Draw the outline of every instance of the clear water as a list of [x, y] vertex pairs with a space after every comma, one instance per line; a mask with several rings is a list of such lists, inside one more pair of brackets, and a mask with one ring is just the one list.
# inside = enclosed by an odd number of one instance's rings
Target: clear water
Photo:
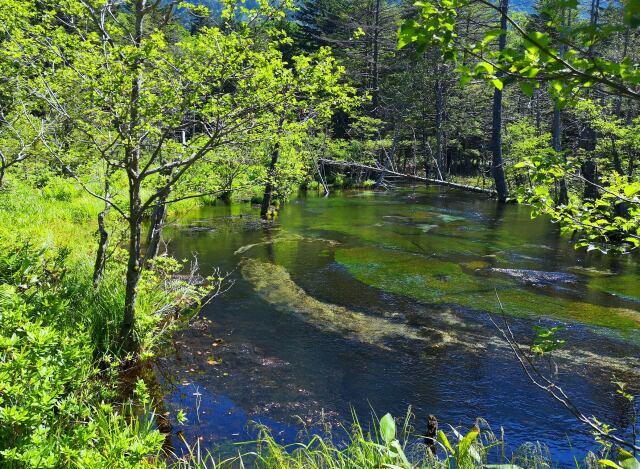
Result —
[[[635, 256], [617, 257], [576, 251], [554, 225], [543, 219], [531, 220], [528, 208], [514, 205], [502, 206], [474, 195], [439, 189], [408, 188], [391, 192], [354, 191], [325, 197], [303, 196], [285, 205], [276, 223], [261, 223], [251, 205], [218, 205], [179, 216], [164, 233], [171, 252], [182, 259], [196, 255], [203, 274], [217, 267], [229, 272], [235, 286], [205, 307], [192, 327], [175, 336], [175, 346], [160, 366], [169, 389], [164, 402], [171, 413], [184, 409], [189, 423], [174, 426], [190, 443], [199, 438], [206, 447], [248, 440], [257, 434], [249, 422], [268, 424], [284, 443], [294, 441], [302, 427], [350, 420], [352, 408], [366, 422], [373, 411], [403, 416], [411, 405], [419, 431], [431, 413], [442, 423], [470, 427], [477, 417], [485, 418], [497, 433], [501, 426], [512, 449], [524, 442], [539, 441], [548, 446], [555, 461], [564, 466], [597, 445], [563, 408], [529, 382], [489, 320], [488, 311], [508, 322], [522, 343], [531, 343], [534, 325], [565, 325], [566, 348], [556, 355], [557, 380], [587, 415], [594, 415], [618, 429], [627, 431], [632, 414], [629, 404], [615, 394], [614, 379], [628, 382], [637, 395], [640, 371], [640, 264]], [[540, 360], [541, 369], [556, 371], [550, 360]], [[499, 316], [498, 296], [504, 308], [504, 319]]]

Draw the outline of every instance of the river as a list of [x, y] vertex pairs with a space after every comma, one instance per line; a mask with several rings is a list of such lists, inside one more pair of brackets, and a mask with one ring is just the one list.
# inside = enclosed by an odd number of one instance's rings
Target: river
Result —
[[226, 293], [205, 306], [192, 326], [176, 334], [170, 351], [159, 362], [166, 390], [165, 404], [172, 414], [183, 408], [189, 421], [184, 425], [173, 425], [190, 443], [199, 439], [205, 447], [248, 440], [256, 435], [249, 422], [267, 424], [282, 442], [294, 442], [301, 430], [349, 422], [353, 409], [365, 423], [373, 412], [402, 417], [411, 405], [417, 430], [423, 432], [427, 415], [435, 414], [445, 429], [447, 424], [469, 428], [477, 418], [484, 418], [499, 435], [501, 426], [512, 451], [525, 441], [546, 444], [556, 464], [566, 465], [598, 446], [566, 410], [529, 381], [489, 319], [490, 312], [500, 324], [508, 323], [520, 341], [529, 345], [534, 337], [533, 326], [566, 326], [559, 336], [567, 342], [561, 350], [538, 361], [542, 370], [550, 372], [586, 415], [594, 415], [624, 433], [633, 417], [629, 403], [616, 394], [613, 380], [626, 381], [637, 396], [640, 370], [640, 264], [637, 257], [606, 255], [575, 250], [557, 226], [542, 218], [532, 219], [528, 207], [513, 205], [502, 206], [481, 196], [437, 188], [404, 188], [388, 192], [346, 191], [326, 197], [301, 196], [287, 203], [274, 223], [260, 222], [257, 209], [247, 204], [221, 204], [180, 215], [166, 227], [164, 237], [173, 256], [188, 259], [196, 255], [202, 273], [209, 274], [219, 267], [235, 283]]

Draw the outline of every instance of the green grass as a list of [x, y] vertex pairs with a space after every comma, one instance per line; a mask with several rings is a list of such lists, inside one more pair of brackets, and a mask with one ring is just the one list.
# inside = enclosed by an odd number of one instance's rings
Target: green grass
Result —
[[0, 240], [16, 243], [20, 240], [28, 240], [35, 245], [53, 248], [69, 248], [73, 257], [81, 257], [91, 252], [94, 248], [95, 233], [97, 228], [97, 215], [102, 209], [102, 202], [79, 189], [66, 179], [52, 178], [47, 185], [41, 188], [35, 188], [10, 177], [0, 191]]
[[[73, 186], [72, 182], [55, 179], [42, 189], [34, 189], [13, 179], [0, 193], [0, 468], [62, 467], [111, 468], [158, 467], [164, 437], [155, 426], [149, 394], [143, 381], [134, 379], [136, 392], [123, 394], [122, 365], [128, 358], [121, 355], [118, 345], [119, 328], [124, 302], [125, 259], [117, 248], [113, 253], [99, 288], [94, 288], [92, 282], [95, 216], [101, 208], [99, 203]], [[189, 286], [166, 282], [181, 266], [171, 259], [161, 257], [151, 270], [145, 271], [140, 286], [137, 329], [142, 347], [143, 358], [152, 354], [166, 331], [172, 328], [171, 307], [179, 296], [191, 294]]]
[[[332, 434], [328, 427], [322, 435], [309, 434], [304, 442], [285, 445], [278, 443], [267, 427], [261, 426], [258, 440], [238, 445], [238, 456], [225, 459], [217, 459], [197, 444], [187, 448], [187, 454], [176, 462], [176, 467], [202, 469], [248, 467], [267, 469], [350, 469], [373, 468], [402, 469], [478, 469], [482, 468], [505, 469], [549, 469], [557, 467], [551, 459], [547, 447], [537, 443], [523, 445], [512, 452], [508, 451], [503, 434], [496, 435], [485, 421], [478, 420], [472, 428], [464, 430], [448, 426], [438, 431], [435, 443], [435, 454], [427, 447], [425, 436], [417, 433], [413, 425], [415, 420], [409, 409], [406, 417], [399, 421], [387, 414], [379, 420], [374, 416], [373, 422], [366, 430], [354, 413], [350, 428], [340, 428]], [[588, 453], [582, 462], [576, 461], [574, 467], [578, 469], [594, 469], [600, 466], [596, 454]], [[609, 452], [605, 448], [603, 457]]]

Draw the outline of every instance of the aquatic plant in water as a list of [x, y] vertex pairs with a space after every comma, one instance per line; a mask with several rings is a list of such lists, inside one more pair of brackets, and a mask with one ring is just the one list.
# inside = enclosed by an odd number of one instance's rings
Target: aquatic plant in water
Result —
[[[386, 349], [394, 349], [394, 341], [399, 345], [407, 345], [407, 341], [415, 340], [414, 345], [421, 344], [428, 347], [452, 346], [474, 350], [490, 344], [492, 348], [507, 350], [507, 345], [499, 337], [484, 334], [472, 324], [467, 324], [449, 308], [438, 312], [437, 316], [430, 316], [426, 322], [420, 321], [412, 325], [392, 321], [381, 317], [369, 315], [337, 305], [324, 302], [312, 297], [293, 281], [285, 268], [279, 265], [246, 258], [241, 261], [241, 272], [244, 278], [251, 283], [258, 294], [281, 311], [294, 314], [322, 330], [339, 334], [360, 342], [374, 345]], [[624, 373], [637, 368], [639, 361], [633, 357], [619, 358], [610, 357], [585, 350], [573, 348], [569, 351], [557, 351], [557, 357], [574, 365], [598, 362], [603, 367], [616, 372]], [[449, 282], [437, 277], [445, 274], [435, 272], [435, 281]], [[502, 290], [500, 294], [511, 300], [508, 290]], [[495, 301], [495, 290], [490, 290]], [[374, 268], [369, 263], [368, 268]]]
[[407, 253], [371, 247], [361, 247], [349, 249], [336, 249], [335, 259], [349, 271], [355, 278], [364, 283], [392, 293], [409, 296], [421, 301], [438, 304], [454, 304], [477, 310], [496, 311], [499, 307], [496, 296], [497, 291], [507, 313], [519, 316], [534, 316], [539, 315], [593, 325], [631, 331], [640, 328], [640, 314], [630, 309], [607, 307], [560, 297], [534, 293], [533, 291], [522, 292], [522, 286], [515, 279], [495, 278], [479, 275], [475, 269], [471, 270], [462, 265], [418, 254]]
[[282, 267], [278, 265], [253, 259], [243, 259], [241, 263], [241, 272], [244, 278], [250, 282], [261, 297], [282, 311], [293, 313], [310, 323], [323, 330], [340, 334], [361, 342], [385, 348], [389, 347], [388, 341], [394, 339], [410, 339], [422, 341], [434, 340], [421, 334], [420, 330], [379, 317], [369, 315], [340, 306], [320, 301], [309, 295], [292, 280], [288, 272]]

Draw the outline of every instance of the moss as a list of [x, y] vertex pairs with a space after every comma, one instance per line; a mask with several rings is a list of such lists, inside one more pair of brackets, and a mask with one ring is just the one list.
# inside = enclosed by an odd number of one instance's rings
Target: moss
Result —
[[590, 277], [604, 277], [616, 275], [609, 270], [600, 270], [593, 267], [572, 266], [567, 269], [571, 272], [580, 275]]
[[288, 235], [284, 236], [277, 236], [272, 239], [265, 241], [257, 243], [250, 244], [242, 246], [233, 253], [236, 255], [243, 254], [255, 247], [262, 246], [272, 245], [277, 243], [290, 242], [295, 242], [299, 241], [303, 239], [303, 237], [299, 235]]
[[426, 233], [438, 227], [438, 225], [428, 224], [417, 224], [417, 227], [422, 231]]
[[462, 265], [466, 268], [472, 270], [486, 269], [486, 268], [490, 267], [490, 263], [485, 260], [475, 260], [473, 261], [467, 262], [463, 264]]
[[351, 210], [348, 218], [342, 218], [340, 211], [334, 216], [326, 219], [322, 213], [315, 219], [312, 228], [332, 232], [341, 233], [365, 242], [382, 246], [389, 249], [397, 249], [412, 252], [471, 254], [483, 247], [483, 243], [477, 240], [469, 239], [458, 234], [450, 235], [441, 233], [441, 224], [430, 214], [423, 213], [414, 217], [399, 215], [392, 215], [379, 217], [374, 213], [368, 213], [367, 207], [363, 207], [362, 211], [354, 214]]
[[438, 214], [438, 216], [443, 222], [448, 223], [459, 221], [465, 221], [466, 219], [465, 217], [446, 214], [440, 213], [442, 214]]

